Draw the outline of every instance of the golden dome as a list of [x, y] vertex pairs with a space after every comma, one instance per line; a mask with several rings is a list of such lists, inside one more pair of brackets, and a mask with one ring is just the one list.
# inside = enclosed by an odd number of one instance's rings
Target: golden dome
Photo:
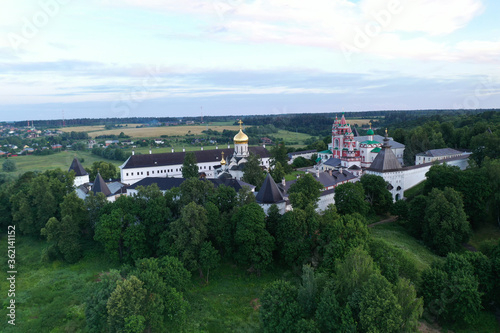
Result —
[[242, 130], [242, 125], [243, 123], [240, 119], [239, 124], [240, 124], [240, 128], [239, 133], [236, 134], [233, 139], [235, 144], [248, 144], [248, 137]]
[[225, 159], [224, 158], [224, 152], [222, 152], [222, 158], [220, 163], [221, 165], [225, 165], [226, 163]]

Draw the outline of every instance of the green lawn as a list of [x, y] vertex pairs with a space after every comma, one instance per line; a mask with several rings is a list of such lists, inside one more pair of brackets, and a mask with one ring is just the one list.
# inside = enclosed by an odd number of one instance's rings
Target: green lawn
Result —
[[285, 176], [285, 180], [288, 181], [294, 180], [297, 179], [297, 175], [301, 175], [306, 173], [303, 171], [292, 171], [292, 172], [286, 175]]
[[[124, 163], [120, 161], [110, 160], [94, 155], [87, 151], [63, 151], [52, 155], [40, 156], [33, 155], [13, 157], [12, 160], [16, 162], [17, 171], [11, 174], [18, 175], [30, 171], [44, 171], [59, 168], [63, 170], [68, 170], [74, 157], [78, 157], [81, 162], [84, 158], [83, 167], [90, 167], [94, 161], [105, 161], [114, 164], [118, 166]], [[0, 159], [0, 163], [3, 163], [4, 159]]]
[[383, 224], [375, 226], [370, 229], [373, 236], [375, 238], [383, 239], [396, 247], [404, 251], [414, 262], [417, 268], [421, 271], [428, 267], [435, 260], [443, 260], [432, 252], [422, 243], [407, 233], [405, 229], [396, 222], [391, 223]]

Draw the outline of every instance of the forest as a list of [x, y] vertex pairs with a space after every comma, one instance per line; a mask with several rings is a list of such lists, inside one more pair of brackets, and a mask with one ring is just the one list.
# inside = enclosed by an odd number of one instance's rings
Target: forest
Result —
[[[395, 139], [416, 141], [430, 149], [439, 144], [473, 151], [469, 168], [463, 171], [447, 165], [434, 165], [428, 173], [426, 181], [405, 195], [406, 199], [394, 203], [383, 178], [365, 174], [359, 182], [339, 185], [335, 191], [335, 204], [319, 214], [315, 209], [322, 187], [309, 175], [300, 178], [289, 190], [293, 210], [280, 215], [276, 206], [272, 206], [266, 216], [251, 192], [223, 186], [218, 187], [193, 175], [179, 187], [163, 193], [154, 185], [138, 189], [138, 196], [122, 196], [110, 204], [102, 194], [91, 194], [84, 200], [77, 197], [72, 187], [75, 174], [59, 170], [25, 173], [13, 180], [0, 176], [0, 227], [3, 234], [9, 225], [14, 225], [21, 239], [28, 243], [44, 243], [39, 257], [30, 259], [48, 267], [60, 267], [69, 271], [87, 263], [87, 257], [99, 252], [109, 265], [83, 284], [84, 291], [75, 302], [81, 310], [77, 321], [68, 311], [55, 323], [47, 312], [20, 323], [27, 329], [35, 321], [40, 332], [49, 332], [74, 320], [75, 325], [65, 331], [110, 332], [221, 331], [191, 326], [193, 313], [199, 313], [193, 292], [194, 284], [203, 290], [230, 278], [226, 268], [239, 271], [254, 284], [266, 281], [252, 300], [258, 315], [257, 325], [251, 331], [274, 332], [417, 332], [423, 323], [448, 330], [468, 332], [480, 327], [482, 332], [496, 332], [500, 327], [495, 317], [500, 301], [500, 239], [483, 240], [477, 247], [464, 245], [485, 227], [496, 229], [500, 228], [500, 161], [499, 157], [500, 119], [498, 112], [483, 112], [478, 114], [434, 116], [426, 115], [414, 120], [386, 117], [379, 124], [388, 126]], [[432, 253], [433, 263], [424, 266], [404, 249], [374, 235], [372, 223], [394, 216], [398, 220], [391, 223]], [[279, 180], [287, 171], [282, 165], [286, 152], [285, 145], [277, 145], [271, 149], [275, 169], [270, 175]], [[265, 173], [257, 168], [245, 180], [260, 187]], [[223, 327], [238, 327], [238, 322], [226, 322]], [[185, 161], [188, 170], [197, 161]], [[216, 317], [213, 307], [206, 312]], [[65, 283], [54, 276], [54, 283]], [[426, 143], [423, 132], [427, 138], [436, 138]]]

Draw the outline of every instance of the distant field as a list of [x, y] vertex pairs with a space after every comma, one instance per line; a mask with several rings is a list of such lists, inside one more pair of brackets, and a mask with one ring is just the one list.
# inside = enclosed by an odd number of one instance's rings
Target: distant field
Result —
[[[95, 125], [91, 126], [81, 126], [65, 127], [55, 128], [63, 132], [73, 132], [71, 131], [78, 132], [86, 132], [88, 133], [98, 131], [104, 131], [105, 129], [105, 125]], [[138, 126], [143, 124], [120, 124], [122, 125], [124, 129], [129, 128], [134, 128]]]
[[355, 124], [359, 125], [357, 126], [368, 125], [372, 119], [347, 119], [347, 122], [351, 125], [357, 125]]
[[200, 135], [207, 128], [221, 132], [225, 129], [234, 131], [239, 129], [239, 126], [237, 126], [221, 123], [217, 123], [212, 125], [188, 125], [174, 126], [152, 127], [146, 127], [136, 128], [139, 124], [127, 124], [128, 126], [109, 130], [106, 130], [104, 125], [88, 126], [66, 127], [57, 129], [66, 132], [87, 132], [91, 138], [102, 135], [119, 135], [121, 132], [134, 138], [160, 137], [161, 135], [176, 136], [182, 136], [189, 134]]
[[[104, 125], [92, 126], [83, 126], [59, 128], [59, 130], [66, 132], [87, 132], [90, 137], [94, 137], [104, 135], [118, 135], [122, 132], [132, 138], [159, 138], [163, 135], [167, 135], [170, 137], [181, 137], [188, 134], [195, 135], [202, 135], [202, 132], [208, 128], [222, 133], [224, 129], [235, 131], [239, 130], [239, 126], [235, 126], [226, 121], [225, 123], [219, 122], [214, 124], [202, 125], [186, 125], [178, 126], [156, 127], [146, 127], [136, 128], [137, 124], [128, 124], [128, 127], [123, 127], [110, 130], [105, 130]], [[311, 137], [310, 135], [286, 130], [278, 130], [280, 132], [270, 135], [276, 137], [281, 138], [286, 142], [297, 142], [301, 145], [307, 139]]]
[[33, 155], [13, 157], [12, 160], [16, 162], [17, 171], [10, 174], [21, 174], [30, 171], [44, 171], [59, 168], [63, 170], [68, 170], [74, 157], [78, 157], [80, 161], [84, 158], [83, 167], [90, 167], [94, 161], [104, 161], [112, 163], [118, 166], [119, 165], [123, 164], [123, 162], [110, 160], [94, 155], [89, 152], [64, 151], [53, 155], [41, 156], [37, 156]]
[[312, 135], [302, 133], [298, 133], [291, 131], [283, 130], [279, 130], [278, 133], [272, 134], [272, 136], [279, 138], [284, 138], [282, 139], [286, 142], [284, 143], [291, 142], [298, 142], [298, 144], [304, 144], [304, 141], [312, 137], [310, 136]]

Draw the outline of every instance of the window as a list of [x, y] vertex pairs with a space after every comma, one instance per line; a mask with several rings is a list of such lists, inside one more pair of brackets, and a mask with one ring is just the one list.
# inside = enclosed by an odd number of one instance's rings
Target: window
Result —
[[131, 175], [132, 176], [135, 174], [132, 172]]
[[126, 176], [129, 176], [128, 172], [127, 174], [126, 172]]
[[149, 176], [149, 171], [147, 171], [147, 176]]
[[153, 169], [152, 174], [154, 174], [154, 170]]

